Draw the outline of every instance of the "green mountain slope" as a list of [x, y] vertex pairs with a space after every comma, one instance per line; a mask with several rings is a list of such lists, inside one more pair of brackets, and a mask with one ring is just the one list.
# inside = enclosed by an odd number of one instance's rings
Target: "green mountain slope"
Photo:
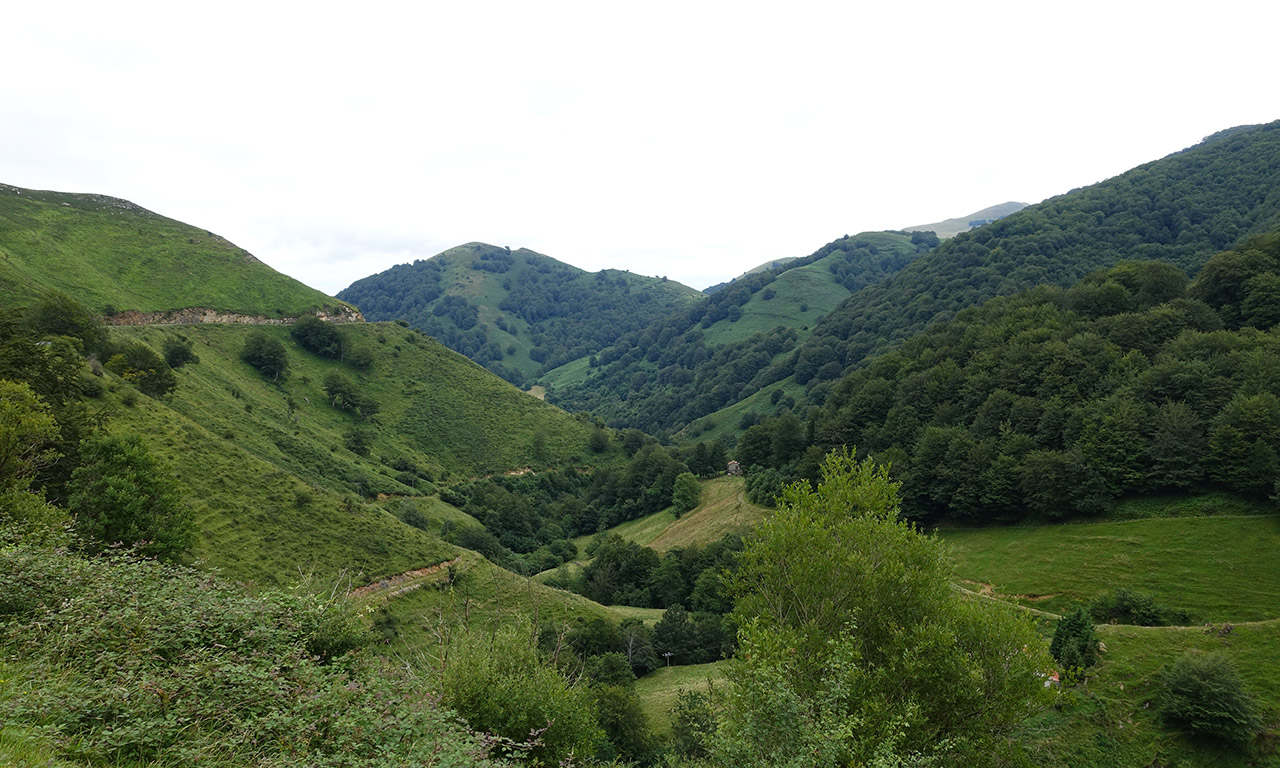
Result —
[[830, 346], [841, 364], [847, 367], [932, 322], [952, 317], [959, 310], [998, 295], [1009, 295], [1044, 283], [1066, 287], [1088, 273], [1124, 259], [1161, 259], [1194, 273], [1209, 256], [1230, 246], [1248, 234], [1269, 231], [1280, 223], [1280, 122], [1222, 131], [1191, 148], [1138, 167], [1112, 179], [1056, 197], [954, 238], [888, 281], [869, 286], [829, 315], [801, 353], [801, 358], [822, 346]]
[[[1011, 294], [1045, 283], [1066, 286], [1090, 272], [1128, 258], [1165, 259], [1193, 273], [1208, 257], [1250, 233], [1266, 231], [1280, 221], [1280, 123], [1226, 130], [1187, 150], [1144, 165], [1112, 179], [1034, 205], [945, 242], [888, 279], [867, 282], [821, 320], [808, 338], [771, 340], [761, 355], [752, 347], [735, 348], [730, 357], [700, 354], [652, 359], [619, 346], [598, 356], [608, 367], [553, 396], [567, 407], [607, 413], [617, 424], [653, 430], [678, 429], [703, 416], [720, 428], [729, 416], [717, 412], [774, 385], [803, 385], [820, 403], [827, 383], [840, 378], [847, 369], [924, 327], [993, 296]], [[667, 350], [684, 349], [690, 342], [674, 336], [662, 340]], [[732, 286], [712, 298], [733, 294]], [[635, 336], [641, 342], [653, 329]]]
[[247, 252], [213, 233], [163, 217], [126, 201], [101, 195], [34, 191], [0, 184], [0, 306], [16, 306], [40, 290], [59, 289], [104, 315], [132, 310], [149, 313], [196, 307], [276, 319], [322, 310], [329, 314], [351, 312], [347, 305], [269, 268]]
[[548, 373], [551, 400], [571, 410], [589, 410], [613, 421], [653, 432], [674, 428], [731, 404], [745, 396], [743, 386], [808, 335], [820, 317], [852, 293], [899, 270], [937, 244], [937, 237], [926, 233], [871, 232], [835, 240], [809, 256], [736, 280], [683, 313], [678, 313], [619, 340], [617, 344], [600, 352], [585, 377], [577, 363], [569, 376], [562, 370]]
[[[374, 363], [366, 370], [315, 355], [295, 345], [286, 326], [203, 325], [113, 328], [114, 341], [140, 341], [158, 349], [171, 337], [192, 341], [200, 362], [178, 368], [176, 391], [158, 400], [138, 396], [127, 383], [108, 373], [102, 403], [111, 413], [110, 429], [138, 433], [180, 476], [203, 533], [195, 554], [235, 578], [274, 583], [312, 572], [323, 578], [371, 579], [446, 560], [454, 550], [437, 538], [409, 526], [364, 500], [384, 495], [412, 497], [434, 493], [438, 483], [524, 467], [573, 464], [589, 456], [590, 425], [521, 392], [419, 332], [393, 324], [350, 324], [341, 329], [352, 343], [374, 350]], [[238, 358], [247, 338], [257, 332], [279, 339], [288, 350], [289, 374], [275, 385]], [[379, 405], [377, 414], [365, 420], [331, 405], [323, 383], [336, 370]]]
[[792, 414], [749, 427], [740, 440], [736, 457], [759, 484], [813, 476], [814, 457], [841, 445], [889, 458], [904, 484], [904, 508], [917, 518], [947, 518], [982, 522], [1098, 515], [1124, 496], [1210, 487], [1260, 499], [1272, 497], [1280, 472], [1280, 351], [1274, 329], [1280, 321], [1274, 298], [1280, 275], [1280, 232], [1248, 239], [1235, 249], [1211, 257], [1191, 284], [1178, 267], [1162, 262], [1125, 262], [1087, 277], [1066, 291], [1046, 286], [1011, 297], [998, 297], [927, 329], [835, 383], [823, 407], [809, 412], [806, 425]]
[[359, 306], [370, 320], [404, 320], [516, 384], [522, 384], [543, 372], [598, 351], [624, 335], [688, 307], [703, 294], [666, 278], [650, 278], [612, 269], [591, 273], [525, 249], [511, 250], [473, 242], [357, 281], [338, 296]]

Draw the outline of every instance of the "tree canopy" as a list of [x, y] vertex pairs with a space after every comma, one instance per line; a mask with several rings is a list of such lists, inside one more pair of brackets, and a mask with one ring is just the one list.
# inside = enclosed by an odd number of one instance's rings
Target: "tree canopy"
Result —
[[817, 489], [799, 483], [788, 487], [776, 513], [761, 524], [743, 552], [732, 582], [739, 633], [738, 661], [732, 667], [725, 719], [716, 741], [721, 763], [737, 765], [782, 765], [803, 757], [806, 765], [862, 765], [877, 757], [917, 755], [955, 765], [985, 765], [1009, 747], [1009, 735], [1039, 703], [1043, 672], [1051, 666], [1030, 619], [1011, 608], [973, 600], [950, 588], [950, 566], [938, 539], [923, 535], [899, 516], [899, 484], [889, 479], [888, 468], [838, 451], [826, 459]]

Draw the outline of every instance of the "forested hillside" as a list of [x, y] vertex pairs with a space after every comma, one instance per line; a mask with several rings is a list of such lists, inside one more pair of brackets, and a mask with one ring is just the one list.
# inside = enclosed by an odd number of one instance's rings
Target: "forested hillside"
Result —
[[246, 251], [208, 231], [164, 217], [124, 200], [100, 195], [34, 191], [0, 184], [0, 306], [12, 307], [23, 304], [37, 290], [56, 290], [71, 294], [95, 311], [107, 315], [128, 311], [157, 312], [197, 307], [275, 319], [321, 310], [333, 314], [350, 310], [348, 306], [270, 268]]
[[1127, 494], [1215, 487], [1266, 500], [1276, 491], [1280, 437], [1280, 352], [1273, 329], [1279, 319], [1280, 233], [1253, 238], [1210, 259], [1192, 284], [1178, 267], [1162, 262], [1124, 262], [1089, 276], [1065, 291], [1050, 286], [991, 301], [929, 328], [835, 384], [823, 408], [805, 424], [793, 416], [770, 419], [745, 431], [736, 458], [757, 468], [749, 481], [762, 498], [784, 478], [815, 475], [817, 459], [833, 446], [849, 445], [891, 461], [904, 483], [907, 511], [918, 517], [988, 522], [1098, 514]]
[[[1231, 129], [1207, 138], [1197, 146], [1144, 165], [1109, 180], [1056, 197], [960, 235], [896, 270], [869, 273], [850, 297], [818, 322], [807, 340], [785, 327], [733, 348], [707, 349], [695, 327], [707, 312], [681, 326], [668, 323], [633, 335], [599, 356], [601, 371], [557, 392], [558, 402], [603, 413], [614, 423], [652, 430], [675, 430], [778, 383], [803, 401], [796, 385], [806, 388], [810, 402], [820, 403], [830, 385], [853, 366], [926, 326], [992, 297], [1017, 293], [1045, 283], [1065, 288], [1088, 273], [1124, 259], [1161, 259], [1193, 274], [1207, 258], [1251, 233], [1266, 232], [1280, 222], [1280, 123]], [[729, 288], [716, 295], [724, 304], [723, 312], [748, 297]]]
[[474, 242], [358, 281], [339, 293], [339, 297], [360, 306], [368, 320], [403, 320], [521, 387], [545, 371], [593, 353], [627, 334], [683, 310], [702, 296], [699, 292], [664, 278], [650, 278], [612, 269], [590, 273], [525, 249], [515, 251]]
[[[1104, 182], [1056, 197], [954, 238], [889, 281], [879, 282], [856, 295], [827, 317], [799, 353], [798, 361], [827, 356], [846, 368], [933, 322], [950, 318], [960, 310], [998, 295], [1009, 295], [1043, 284], [1067, 287], [1086, 274], [1124, 259], [1161, 259], [1193, 274], [1211, 254], [1229, 247], [1248, 234], [1269, 231], [1280, 223], [1280, 123], [1225, 130], [1186, 150], [1136, 168]], [[797, 373], [799, 384], [812, 381]]]
[[932, 233], [873, 232], [835, 240], [809, 256], [742, 277], [690, 308], [628, 335], [593, 357], [588, 375], [553, 387], [550, 400], [570, 410], [589, 410], [613, 422], [656, 432], [677, 426], [724, 407], [750, 393], [744, 389], [760, 371], [807, 336], [818, 319], [852, 293], [893, 274], [939, 243]]

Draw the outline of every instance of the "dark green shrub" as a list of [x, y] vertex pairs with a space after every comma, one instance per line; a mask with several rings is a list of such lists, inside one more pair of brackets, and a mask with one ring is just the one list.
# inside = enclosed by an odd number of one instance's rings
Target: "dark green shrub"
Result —
[[1243, 682], [1230, 659], [1222, 653], [1186, 654], [1161, 671], [1159, 680], [1162, 690], [1159, 697], [1159, 710], [1163, 718], [1172, 725], [1197, 735], [1210, 737], [1235, 745], [1247, 745], [1262, 725], [1258, 702], [1245, 690]]
[[168, 336], [162, 344], [162, 352], [165, 360], [171, 368], [178, 368], [186, 364], [200, 362], [194, 351], [193, 342], [184, 336]]
[[258, 370], [262, 375], [269, 378], [274, 382], [286, 375], [288, 366], [287, 355], [283, 343], [261, 331], [254, 331], [247, 338], [240, 354], [241, 360]]
[[344, 437], [345, 446], [354, 453], [361, 456], [367, 457], [371, 448], [374, 436], [373, 432], [365, 428], [359, 427], [355, 427], [346, 433]]
[[337, 327], [330, 323], [321, 320], [311, 315], [305, 315], [297, 319], [289, 333], [300, 346], [322, 357], [333, 359], [341, 359], [343, 352], [343, 339]]
[[1097, 663], [1098, 640], [1092, 620], [1083, 607], [1078, 607], [1075, 612], [1058, 621], [1050, 647], [1050, 653], [1064, 670], [1078, 674]]
[[80, 450], [81, 465], [72, 473], [68, 488], [68, 506], [75, 518], [76, 529], [92, 549], [100, 550], [117, 543], [137, 547], [142, 554], [170, 559], [178, 558], [194, 543], [196, 530], [190, 511], [182, 504], [176, 482], [166, 467], [154, 459], [136, 435], [104, 435], [83, 441]]
[[708, 740], [715, 729], [715, 717], [709, 694], [681, 689], [677, 692], [676, 701], [671, 710], [672, 749], [679, 756], [686, 759], [700, 760], [709, 757]]
[[27, 312], [26, 324], [38, 334], [49, 336], [66, 336], [78, 339], [85, 354], [103, 354], [107, 348], [108, 337], [100, 319], [87, 308], [66, 294], [56, 291], [51, 291], [41, 296]]
[[159, 397], [171, 391], [176, 387], [177, 381], [168, 363], [148, 345], [138, 342], [130, 342], [119, 348], [117, 352], [110, 357], [105, 367], [134, 385], [138, 390], [151, 397]]

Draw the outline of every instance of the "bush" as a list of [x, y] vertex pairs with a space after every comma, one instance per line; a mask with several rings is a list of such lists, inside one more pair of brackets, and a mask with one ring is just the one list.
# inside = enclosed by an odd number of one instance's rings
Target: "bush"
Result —
[[493, 765], [486, 755], [493, 741], [473, 735], [437, 704], [425, 685], [395, 666], [345, 652], [369, 640], [343, 603], [278, 593], [249, 596], [235, 586], [191, 569], [121, 556], [86, 558], [60, 551], [15, 546], [0, 553], [0, 654], [22, 662], [6, 665], [6, 696], [0, 700], [0, 722], [18, 729], [56, 733], [68, 763], [88, 765], [207, 765], [218, 768], [266, 764], [279, 768], [422, 765]]
[[670, 710], [671, 722], [671, 745], [673, 750], [679, 757], [692, 760], [700, 760], [709, 757], [708, 745], [710, 736], [715, 730], [715, 715], [709, 694], [681, 689], [677, 693], [675, 703]]
[[68, 506], [75, 518], [76, 528], [91, 548], [100, 550], [117, 543], [135, 546], [141, 554], [171, 559], [177, 558], [194, 544], [196, 530], [190, 511], [181, 503], [176, 482], [166, 467], [153, 458], [136, 435], [107, 435], [89, 439], [80, 444], [81, 465], [70, 475]]
[[40, 297], [30, 309], [27, 318], [27, 325], [40, 335], [53, 336], [65, 336], [78, 339], [85, 354], [100, 354], [105, 351], [108, 341], [107, 335], [99, 318], [86, 307], [65, 294], [57, 291], [52, 291]]
[[530, 751], [530, 757], [546, 765], [555, 765], [569, 757], [592, 754], [604, 735], [596, 723], [595, 706], [591, 692], [582, 684], [571, 684], [556, 670], [540, 658], [529, 625], [519, 623], [502, 627], [493, 633], [473, 634], [461, 633], [450, 644], [441, 675], [442, 703], [458, 712], [471, 727], [517, 742], [525, 742], [534, 734], [540, 734], [540, 743]]
[[194, 351], [193, 342], [184, 336], [168, 336], [162, 344], [162, 352], [165, 360], [171, 368], [177, 368], [189, 363], [198, 363], [199, 359]]
[[1235, 745], [1247, 745], [1262, 724], [1258, 703], [1245, 689], [1243, 682], [1230, 659], [1220, 652], [1206, 654], [1185, 654], [1162, 671], [1159, 680], [1162, 689], [1159, 700], [1159, 712], [1168, 723], [1197, 735], [1210, 737]]
[[332, 324], [321, 320], [311, 315], [304, 315], [296, 320], [289, 333], [300, 346], [322, 357], [333, 359], [341, 359], [343, 352], [343, 339], [337, 328]]
[[1050, 647], [1050, 653], [1063, 669], [1078, 675], [1083, 670], [1093, 666], [1097, 662], [1098, 640], [1091, 617], [1080, 607], [1072, 614], [1058, 621]]
[[685, 472], [678, 475], [675, 479], [672, 502], [678, 516], [695, 508], [700, 503], [701, 487], [693, 473]]
[[105, 367], [134, 385], [140, 391], [154, 399], [170, 392], [176, 387], [177, 381], [168, 363], [148, 345], [138, 342], [130, 342], [121, 347], [117, 353], [111, 356]]
[[247, 337], [240, 355], [241, 360], [258, 370], [262, 375], [269, 378], [274, 382], [286, 375], [288, 366], [287, 354], [281, 342], [261, 331], [254, 331]]

